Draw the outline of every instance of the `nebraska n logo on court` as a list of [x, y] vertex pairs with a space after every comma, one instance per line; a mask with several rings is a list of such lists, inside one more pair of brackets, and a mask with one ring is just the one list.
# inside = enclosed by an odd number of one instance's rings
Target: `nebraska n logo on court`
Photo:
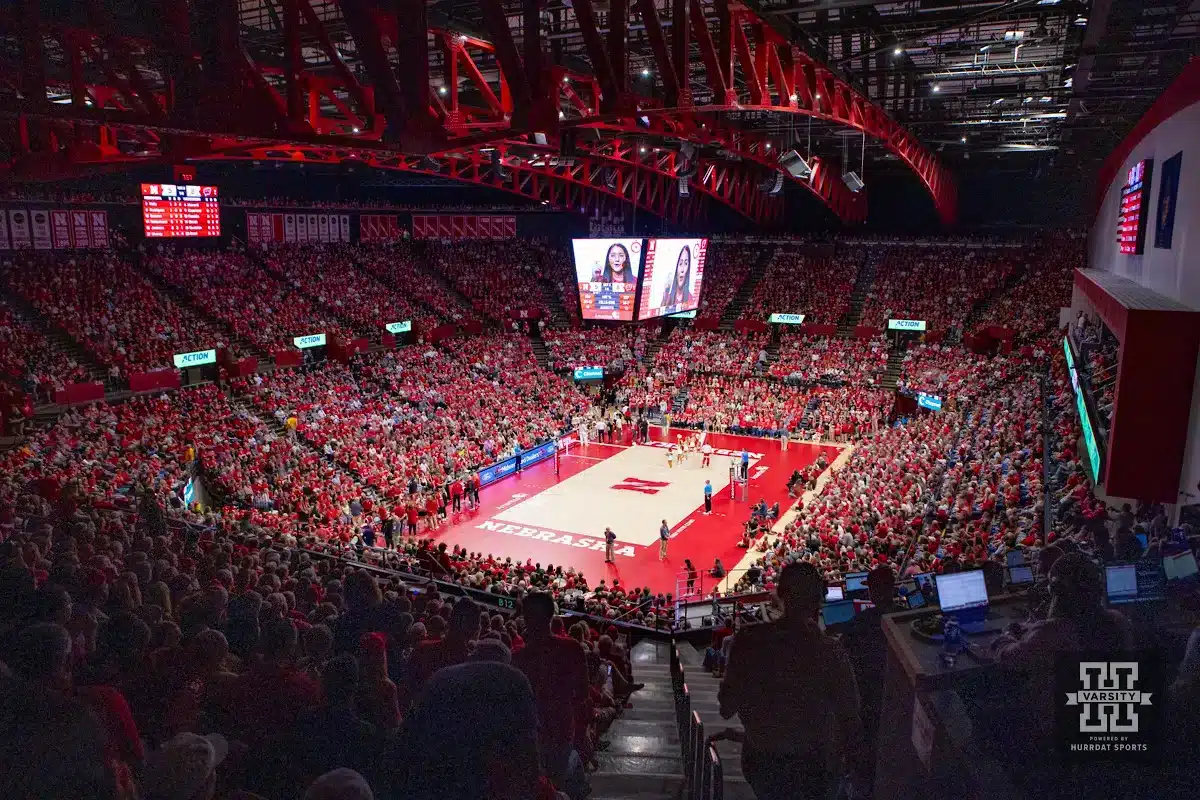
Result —
[[656, 494], [662, 489], [670, 485], [670, 483], [665, 481], [655, 481], [647, 480], [631, 477], [627, 477], [619, 484], [609, 487], [615, 490], [632, 491], [651, 495]]

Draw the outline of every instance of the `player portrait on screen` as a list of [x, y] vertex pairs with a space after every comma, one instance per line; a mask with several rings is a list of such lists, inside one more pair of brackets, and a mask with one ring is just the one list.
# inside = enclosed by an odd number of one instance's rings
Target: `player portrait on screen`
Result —
[[686, 245], [680, 249], [676, 262], [674, 273], [662, 297], [660, 305], [664, 309], [678, 305], [682, 311], [691, 301], [691, 290], [690, 285], [692, 269], [692, 256], [690, 248]]
[[647, 319], [694, 310], [698, 307], [700, 297], [707, 244], [705, 239], [651, 239], [648, 244], [643, 279], [643, 290], [639, 306], [639, 319]]
[[586, 320], [604, 320], [631, 321], [633, 317], [642, 247], [642, 239], [574, 239], [573, 247], [582, 318]]

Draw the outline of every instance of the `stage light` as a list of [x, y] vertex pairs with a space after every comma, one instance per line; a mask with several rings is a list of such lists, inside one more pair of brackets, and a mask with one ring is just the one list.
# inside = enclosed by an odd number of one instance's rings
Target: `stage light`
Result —
[[644, 68], [641, 73], [642, 77], [646, 78], [650, 77], [650, 70]]
[[941, 91], [940, 90], [940, 85], [935, 83], [932, 87], [932, 91], [936, 93]]
[[444, 86], [440, 86], [438, 90], [439, 94], [443, 95], [447, 94], [448, 89]]
[[903, 51], [902, 47], [897, 46], [894, 50], [894, 56], [898, 56], [902, 55]]

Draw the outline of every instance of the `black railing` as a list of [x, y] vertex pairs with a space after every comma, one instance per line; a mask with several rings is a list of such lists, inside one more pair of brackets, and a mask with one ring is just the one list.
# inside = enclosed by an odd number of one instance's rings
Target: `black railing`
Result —
[[720, 756], [705, 734], [705, 729], [698, 713], [691, 708], [691, 699], [676, 644], [672, 643], [670, 658], [670, 667], [685, 782], [683, 800], [723, 800], [723, 769]]

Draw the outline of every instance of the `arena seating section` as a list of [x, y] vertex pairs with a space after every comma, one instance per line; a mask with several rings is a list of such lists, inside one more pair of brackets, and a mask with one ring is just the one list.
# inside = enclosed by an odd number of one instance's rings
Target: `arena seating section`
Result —
[[[334, 653], [358, 654], [364, 667], [361, 691], [386, 685], [388, 659], [443, 633], [456, 608], [430, 591], [413, 600], [401, 576], [435, 578], [493, 596], [542, 590], [597, 617], [570, 631], [597, 661], [633, 674], [602, 619], [662, 628], [673, 624], [672, 596], [590, 581], [573, 566], [530, 564], [519, 552], [473, 553], [425, 538], [439, 524], [437, 500], [452, 482], [496, 460], [563, 434], [593, 402], [564, 371], [600, 364], [623, 372], [605, 398], [633, 411], [670, 414], [672, 425], [754, 435], [789, 433], [853, 443], [853, 452], [778, 535], [762, 536], [751, 549], [763, 571], [752, 588], [771, 588], [784, 563], [810, 561], [831, 581], [882, 563], [908, 574], [981, 564], [1012, 549], [1046, 543], [1046, 519], [1080, 521], [1104, 512], [1081, 466], [1071, 389], [1053, 332], [1078, 254], [1065, 246], [996, 247], [780, 244], [745, 304], [737, 330], [712, 330], [744, 287], [762, 250], [752, 244], [714, 243], [698, 327], [679, 322], [581, 327], [569, 253], [545, 240], [309, 246], [258, 252], [168, 247], [63, 256], [21, 253], [6, 262], [1, 282], [16, 297], [0, 304], [0, 380], [45, 402], [55, 388], [90, 378], [90, 369], [46, 337], [61, 330], [112, 377], [169, 367], [172, 353], [220, 346], [238, 357], [290, 349], [292, 337], [319, 332], [345, 340], [367, 335], [371, 351], [298, 368], [275, 368], [213, 384], [61, 409], [55, 419], [26, 429], [0, 456], [0, 539], [20, 561], [24, 583], [10, 582], [4, 634], [23, 644], [34, 623], [69, 624], [92, 685], [117, 689], [130, 724], [112, 742], [111, 764], [140, 762], [142, 741], [155, 746], [184, 730], [220, 730], [241, 743], [234, 756], [240, 786], [270, 796], [299, 796], [324, 761], [288, 734], [322, 702], [312, 675]], [[976, 354], [953, 337], [900, 350], [879, 331], [891, 317], [927, 320], [936, 331], [1000, 326], [1019, 332], [1018, 346], [997, 356]], [[770, 312], [802, 313], [816, 325], [845, 322], [861, 267], [880, 255], [859, 325], [875, 330], [847, 338], [757, 330]], [[278, 654], [298, 657], [286, 703], [234, 702], [271, 672], [249, 661], [258, 641], [280, 641]], [[422, 331], [477, 320], [485, 329], [396, 348], [380, 347], [382, 324], [408, 318]], [[360, 547], [355, 534], [386, 516], [419, 520], [390, 550]], [[1074, 332], [1089, 348], [1083, 371], [1100, 381], [1115, 369], [1115, 352], [1102, 329]], [[520, 648], [523, 621], [483, 610], [481, 637]], [[68, 586], [76, 604], [108, 615], [100, 636], [79, 629], [60, 588]], [[395, 728], [407, 686], [396, 672], [401, 698], [370, 706], [378, 728]], [[567, 325], [513, 326], [513, 311], [567, 312]], [[207, 508], [186, 507], [181, 498], [191, 476], [199, 476], [213, 502]], [[946, 401], [941, 413], [917, 411], [905, 395], [932, 392]], [[359, 636], [382, 629], [387, 655], [381, 663]], [[588, 735], [593, 745], [607, 715], [598, 714]], [[21, 679], [36, 679], [24, 661], [15, 665]], [[899, 369], [898, 384], [887, 384], [889, 362]], [[801, 477], [812, 486], [820, 467]]]

